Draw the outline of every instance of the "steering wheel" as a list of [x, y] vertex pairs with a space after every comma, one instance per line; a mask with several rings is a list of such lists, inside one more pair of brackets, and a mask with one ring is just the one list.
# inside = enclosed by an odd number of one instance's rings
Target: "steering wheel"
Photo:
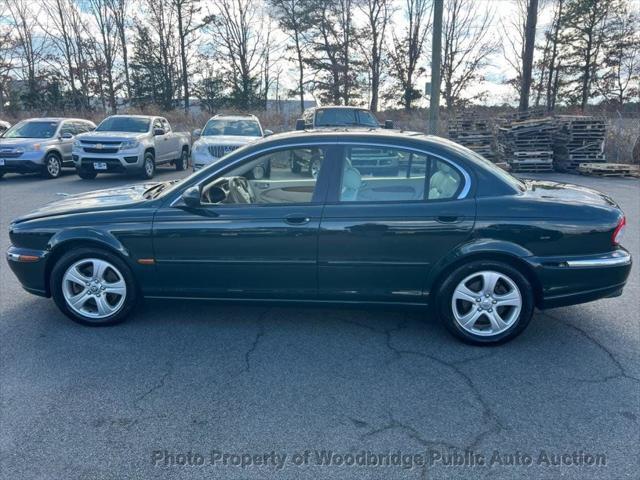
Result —
[[229, 196], [233, 203], [242, 204], [248, 204], [253, 203], [254, 195], [251, 187], [249, 183], [246, 178], [240, 176], [236, 177], [229, 178]]

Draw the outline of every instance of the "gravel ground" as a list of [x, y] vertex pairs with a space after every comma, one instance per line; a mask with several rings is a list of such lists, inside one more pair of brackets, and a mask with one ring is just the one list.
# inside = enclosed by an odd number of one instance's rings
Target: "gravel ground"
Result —
[[[637, 478], [640, 404], [640, 363], [639, 274], [635, 266], [623, 297], [537, 313], [526, 332], [515, 341], [497, 348], [470, 347], [453, 340], [435, 320], [418, 311], [226, 305], [203, 302], [147, 301], [130, 321], [114, 328], [92, 329], [73, 324], [57, 310], [52, 301], [26, 294], [2, 259], [0, 299], [0, 477], [8, 479], [282, 478], [301, 479], [334, 478], [372, 479], [419, 478]], [[138, 181], [127, 177], [104, 175], [91, 183], [69, 174], [58, 180], [44, 181], [36, 177], [7, 175], [0, 183], [0, 249], [7, 249], [9, 220], [56, 198], [56, 192], [73, 193]], [[555, 174], [543, 177], [591, 186], [612, 195], [626, 212], [629, 225], [625, 245], [639, 259], [640, 181], [633, 179], [580, 177]], [[173, 170], [159, 170], [158, 179], [175, 178]], [[564, 465], [552, 465], [564, 453]]]

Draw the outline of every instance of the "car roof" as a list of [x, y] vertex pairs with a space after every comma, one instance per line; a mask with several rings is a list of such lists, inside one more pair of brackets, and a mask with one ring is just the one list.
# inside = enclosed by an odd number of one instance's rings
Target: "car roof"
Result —
[[104, 118], [117, 117], [128, 117], [146, 119], [161, 118], [165, 118], [160, 115], [137, 115], [121, 114], [117, 114], [115, 115], [111, 115]]
[[370, 109], [365, 106], [338, 106], [329, 105], [325, 106], [318, 106], [309, 108], [308, 110], [313, 110], [334, 109], [357, 110], [365, 110], [369, 111]]
[[249, 119], [253, 120], [257, 120], [257, 116], [250, 114], [217, 114], [212, 117], [213, 118], [221, 119], [240, 120], [245, 120]]

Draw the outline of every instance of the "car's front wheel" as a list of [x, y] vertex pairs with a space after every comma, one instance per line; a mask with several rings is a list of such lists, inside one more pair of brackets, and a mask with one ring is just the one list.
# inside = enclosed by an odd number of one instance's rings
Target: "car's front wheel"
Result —
[[97, 178], [97, 173], [96, 171], [81, 167], [77, 169], [77, 173], [81, 179], [90, 180]]
[[44, 160], [44, 164], [42, 167], [42, 171], [41, 173], [43, 178], [48, 179], [58, 178], [60, 176], [62, 169], [62, 162], [60, 158], [57, 154], [52, 152], [47, 155]]
[[526, 328], [532, 317], [534, 306], [534, 296], [531, 284], [520, 271], [505, 263], [492, 261], [472, 261], [455, 269], [444, 282], [438, 293], [437, 300], [438, 313], [446, 328], [457, 337], [468, 343], [479, 345], [493, 345], [503, 343], [516, 337]]
[[105, 250], [86, 248], [79, 248], [63, 255], [55, 264], [50, 277], [50, 288], [54, 301], [63, 313], [73, 320], [84, 325], [97, 326], [112, 325], [123, 321], [135, 305], [137, 296], [133, 274], [123, 260], [116, 255]]
[[175, 161], [176, 170], [178, 171], [182, 171], [187, 169], [188, 168], [189, 158], [189, 152], [187, 148], [184, 148], [181, 153], [181, 155], [179, 159]]

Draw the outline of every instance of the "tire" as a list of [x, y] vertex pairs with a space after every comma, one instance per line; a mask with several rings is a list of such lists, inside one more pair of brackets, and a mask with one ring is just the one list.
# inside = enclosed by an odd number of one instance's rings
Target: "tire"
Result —
[[42, 167], [41, 176], [46, 179], [50, 179], [57, 178], [60, 176], [62, 169], [62, 163], [61, 159], [58, 154], [52, 152], [47, 154], [44, 160], [44, 164]]
[[80, 178], [87, 180], [92, 180], [96, 178], [98, 173], [92, 170], [82, 168], [78, 168], [80, 169], [77, 169], [77, 173]]
[[181, 153], [181, 157], [175, 161], [175, 166], [177, 171], [183, 171], [187, 169], [188, 168], [189, 160], [189, 152], [187, 148], [184, 148]]
[[319, 158], [315, 156], [311, 158], [309, 165], [308, 171], [308, 175], [315, 179], [317, 179], [318, 173], [319, 175], [320, 165], [320, 160]]
[[154, 154], [150, 152], [146, 152], [144, 156], [143, 164], [142, 169], [140, 174], [143, 179], [152, 179], [155, 173], [155, 169], [156, 167]]
[[[438, 291], [436, 298], [437, 313], [444, 325], [454, 336], [467, 343], [477, 345], [498, 345], [513, 339], [525, 330], [531, 319], [534, 308], [533, 288], [525, 276], [515, 268], [503, 262], [479, 260], [463, 265], [454, 270], [446, 279]], [[497, 279], [493, 290], [488, 293], [487, 286], [493, 279]]]
[[[81, 324], [91, 326], [108, 326], [123, 322], [137, 303], [137, 290], [134, 277], [129, 268], [123, 260], [113, 253], [97, 248], [79, 248], [63, 255], [54, 265], [50, 278], [50, 290], [57, 307], [70, 319]], [[91, 277], [96, 274], [96, 265], [100, 265], [104, 270], [102, 274], [98, 274], [98, 282], [91, 281]], [[82, 294], [76, 307], [72, 306], [68, 299]], [[110, 291], [119, 291], [124, 293], [111, 293]], [[78, 280], [87, 281], [84, 285]], [[98, 311], [101, 304], [102, 311]]]

